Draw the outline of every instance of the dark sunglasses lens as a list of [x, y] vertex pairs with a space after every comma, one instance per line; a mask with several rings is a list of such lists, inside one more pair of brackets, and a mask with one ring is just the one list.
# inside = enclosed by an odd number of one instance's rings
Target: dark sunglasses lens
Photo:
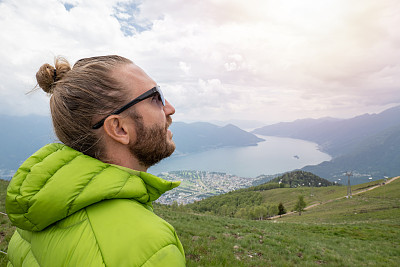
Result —
[[156, 87], [160, 100], [162, 101], [163, 106], [165, 106], [165, 100], [162, 92], [159, 86]]

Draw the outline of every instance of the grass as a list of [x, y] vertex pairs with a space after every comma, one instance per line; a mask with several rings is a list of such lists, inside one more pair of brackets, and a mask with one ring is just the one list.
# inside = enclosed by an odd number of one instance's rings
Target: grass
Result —
[[[400, 225], [400, 178], [391, 183], [357, 195], [355, 195], [351, 198], [341, 198], [325, 204], [317, 206], [299, 216], [296, 214], [280, 218], [282, 221], [291, 222], [320, 223], [366, 223], [389, 224], [395, 224]], [[358, 188], [362, 188], [367, 186], [359, 185]], [[354, 193], [358, 191], [353, 189]], [[341, 196], [346, 195], [346, 192]]]
[[[156, 206], [156, 212], [175, 227], [185, 248], [188, 266], [352, 266], [397, 266], [400, 259], [400, 179], [389, 184], [354, 196], [350, 199], [343, 198], [334, 200], [347, 194], [347, 187], [337, 187], [315, 188], [313, 197], [310, 197], [310, 188], [284, 189], [276, 189], [263, 192], [264, 199], [268, 202], [276, 202], [281, 201], [288, 206], [295, 203], [298, 195], [308, 194], [305, 199], [310, 204], [335, 200], [315, 207], [299, 215], [295, 214], [272, 221], [254, 221], [198, 214], [192, 214], [176, 211], [172, 212], [165, 206]], [[376, 184], [377, 182], [353, 186], [353, 193]]]
[[[308, 206], [313, 204], [317, 204], [332, 200], [347, 195], [347, 186], [330, 186], [326, 187], [310, 187], [288, 188], [280, 188], [264, 191], [262, 193], [263, 198], [264, 202], [269, 203], [279, 204], [281, 201], [288, 210], [292, 210], [296, 203], [299, 195], [303, 195], [306, 202]], [[352, 192], [355, 193], [361, 190], [378, 184], [382, 182], [381, 180], [352, 186]]]
[[[155, 205], [155, 212], [174, 226], [185, 249], [187, 266], [343, 266], [397, 266], [400, 258], [400, 179], [391, 183], [361, 194], [355, 195], [350, 199], [344, 198], [317, 206], [305, 212], [300, 216], [296, 214], [285, 216], [276, 220], [262, 221], [255, 221], [184, 212], [170, 206]], [[308, 204], [327, 201], [346, 195], [346, 187], [328, 187], [326, 188], [315, 188], [314, 197], [310, 197], [310, 188], [284, 189], [276, 189], [263, 192], [264, 198], [276, 203], [278, 198], [288, 205], [295, 202], [299, 194], [305, 195]], [[0, 181], [2, 187], [0, 191], [0, 211], [4, 211], [4, 194], [5, 186], [4, 181]], [[4, 225], [8, 237], [13, 230], [7, 221]], [[353, 192], [360, 188], [371, 186], [367, 184], [353, 186]], [[5, 266], [5, 257], [0, 255], [0, 266]], [[6, 249], [7, 238], [1, 244], [1, 250]]]
[[[7, 216], [0, 214], [0, 250], [4, 252], [8, 251], [7, 250], [8, 244], [15, 229], [16, 228], [12, 225]], [[8, 185], [9, 181], [1, 180], [0, 178], [0, 212], [6, 213], [5, 212], [5, 203], [6, 189]], [[0, 252], [0, 266], [6, 266], [7, 262], [6, 255]]]
[[[398, 241], [400, 237], [399, 216], [392, 218], [390, 224], [349, 222], [345, 223], [311, 223], [279, 220], [271, 221], [253, 221], [238, 219], [173, 212], [162, 208], [157, 210], [158, 214], [174, 226], [185, 248], [187, 260], [187, 266], [317, 266], [321, 264], [328, 266], [396, 266], [400, 260], [400, 246]], [[296, 215], [292, 218], [304, 217]]]

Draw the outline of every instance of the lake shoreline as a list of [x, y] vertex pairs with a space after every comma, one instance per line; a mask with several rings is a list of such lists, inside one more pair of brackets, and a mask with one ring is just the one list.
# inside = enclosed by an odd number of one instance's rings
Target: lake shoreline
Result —
[[233, 147], [226, 147], [194, 153], [167, 158], [149, 169], [150, 173], [157, 175], [162, 172], [186, 170], [211, 171], [221, 172], [242, 177], [253, 178], [262, 175], [272, 175], [298, 169], [308, 165], [317, 165], [324, 161], [329, 161], [333, 158], [328, 154], [320, 150], [320, 146], [310, 141], [283, 137], [257, 135], [257, 137], [264, 139], [255, 146]]

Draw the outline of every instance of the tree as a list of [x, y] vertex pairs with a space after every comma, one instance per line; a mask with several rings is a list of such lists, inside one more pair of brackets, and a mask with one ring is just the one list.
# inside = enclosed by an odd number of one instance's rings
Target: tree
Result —
[[241, 208], [235, 213], [234, 217], [235, 216], [236, 218], [249, 219], [249, 213], [247, 209], [245, 208]]
[[271, 204], [269, 205], [268, 205], [267, 209], [268, 211], [267, 215], [268, 217], [272, 217], [278, 214], [278, 209], [276, 205]]
[[296, 204], [295, 209], [298, 213], [299, 211], [299, 215], [301, 215], [301, 212], [305, 210], [304, 209], [306, 206], [306, 202], [305, 204], [304, 198], [303, 196], [299, 196], [298, 200]]
[[278, 206], [278, 216], [279, 214], [281, 218], [281, 215], [286, 214], [286, 210], [283, 204], [282, 203], [281, 201]]

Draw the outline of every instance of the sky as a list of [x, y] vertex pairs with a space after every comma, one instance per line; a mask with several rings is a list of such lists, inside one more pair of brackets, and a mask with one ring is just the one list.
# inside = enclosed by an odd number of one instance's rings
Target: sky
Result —
[[53, 63], [55, 56], [64, 56], [72, 64], [81, 58], [100, 55], [117, 54], [129, 58], [146, 71], [161, 87], [167, 99], [175, 106], [176, 112], [173, 118], [178, 121], [210, 121], [253, 120], [268, 124], [305, 118], [316, 118], [325, 117], [348, 118], [367, 113], [376, 113], [400, 104], [400, 0], [222, 0], [157, 0], [129, 1], [97, 0], [0, 0], [0, 115], [49, 115], [49, 97], [42, 90], [26, 95], [36, 84], [35, 73], [43, 63]]

